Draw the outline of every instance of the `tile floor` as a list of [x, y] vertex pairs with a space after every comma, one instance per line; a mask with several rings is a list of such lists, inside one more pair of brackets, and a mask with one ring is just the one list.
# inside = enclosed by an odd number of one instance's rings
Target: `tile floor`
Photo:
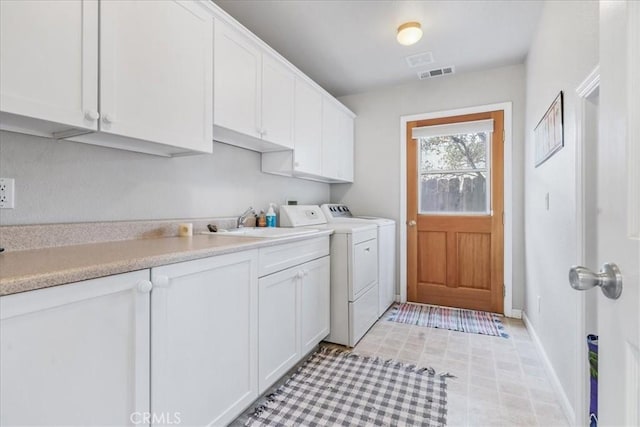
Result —
[[357, 353], [395, 359], [407, 363], [433, 367], [438, 372], [450, 372], [458, 378], [448, 380], [448, 426], [568, 426], [567, 422], [532, 341], [522, 321], [513, 319], [502, 319], [510, 338], [496, 337], [409, 325], [386, 321], [386, 314], [371, 329], [354, 349]]

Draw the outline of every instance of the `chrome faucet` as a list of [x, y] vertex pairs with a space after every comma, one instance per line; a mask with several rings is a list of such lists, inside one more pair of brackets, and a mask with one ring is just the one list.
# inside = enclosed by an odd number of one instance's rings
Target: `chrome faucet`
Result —
[[244, 222], [251, 213], [255, 213], [253, 207], [249, 207], [246, 211], [237, 218], [237, 228], [241, 228], [244, 227]]

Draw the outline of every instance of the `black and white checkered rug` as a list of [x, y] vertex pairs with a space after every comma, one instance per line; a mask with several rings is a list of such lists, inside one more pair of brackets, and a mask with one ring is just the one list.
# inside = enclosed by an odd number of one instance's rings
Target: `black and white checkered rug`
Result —
[[251, 426], [332, 426], [336, 425], [379, 426], [444, 426], [446, 422], [446, 378], [452, 376], [448, 374], [437, 375], [432, 368], [420, 368], [390, 360], [361, 356], [345, 351], [323, 347], [306, 361], [291, 378], [266, 398], [266, 402], [257, 408], [244, 425]]

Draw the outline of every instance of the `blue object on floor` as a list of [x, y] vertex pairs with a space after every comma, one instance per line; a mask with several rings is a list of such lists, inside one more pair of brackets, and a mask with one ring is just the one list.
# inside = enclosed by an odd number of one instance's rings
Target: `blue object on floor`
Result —
[[588, 354], [590, 373], [590, 412], [589, 416], [590, 420], [590, 427], [597, 427], [598, 421], [597, 417], [598, 415], [598, 336], [591, 334], [587, 336]]

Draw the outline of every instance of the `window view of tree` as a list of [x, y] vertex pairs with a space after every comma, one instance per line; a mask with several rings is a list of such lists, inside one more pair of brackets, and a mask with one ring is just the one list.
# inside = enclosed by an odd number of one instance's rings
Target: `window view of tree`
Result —
[[490, 141], [490, 134], [483, 132], [478, 133], [440, 136], [420, 139], [419, 147], [420, 153], [420, 174], [421, 186], [420, 207], [421, 212], [487, 212], [487, 147]]

